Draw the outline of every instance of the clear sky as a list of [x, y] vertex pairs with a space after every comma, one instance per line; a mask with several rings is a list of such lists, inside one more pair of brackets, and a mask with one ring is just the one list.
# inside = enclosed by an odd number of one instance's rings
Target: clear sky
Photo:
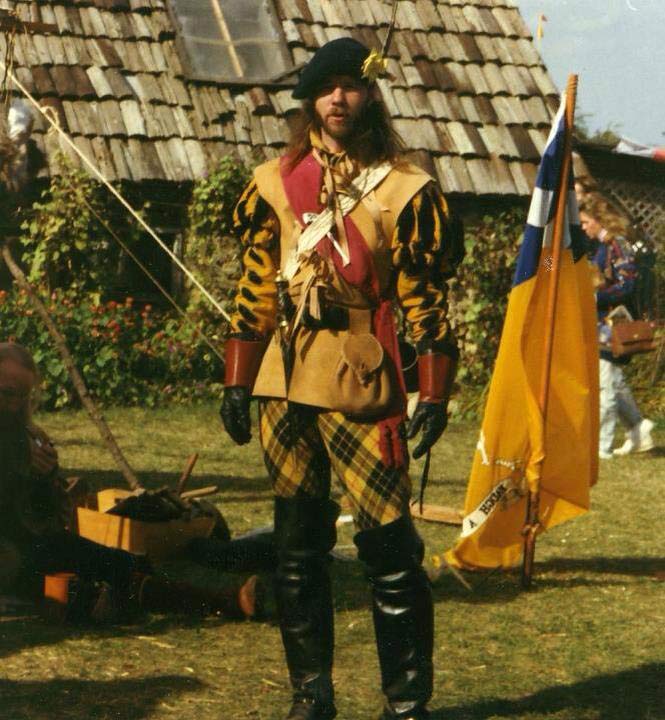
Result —
[[514, 0], [535, 39], [538, 14], [543, 13], [547, 18], [539, 51], [559, 90], [564, 89], [569, 72], [579, 74], [578, 109], [585, 114], [590, 130], [606, 129], [612, 123], [619, 128], [614, 130], [619, 134], [642, 143], [665, 146], [665, 0]]

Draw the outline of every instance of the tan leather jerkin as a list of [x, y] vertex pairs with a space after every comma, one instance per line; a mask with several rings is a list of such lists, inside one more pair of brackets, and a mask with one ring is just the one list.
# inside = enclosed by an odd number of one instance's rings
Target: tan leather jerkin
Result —
[[[344, 346], [349, 336], [364, 333], [371, 334], [371, 307], [359, 291], [345, 283], [336, 275], [332, 285], [325, 289], [327, 300], [349, 309], [350, 330], [311, 330], [301, 325], [296, 329], [293, 341], [293, 362], [288, 397], [292, 402], [332, 409], [341, 405], [337, 379], [341, 366], [358, 353], [349, 349], [344, 354]], [[430, 181], [431, 177], [415, 166], [406, 166], [402, 169], [394, 169], [373, 193], [374, 201], [381, 209], [381, 233], [370, 211], [362, 201], [348, 214], [361, 233], [372, 254], [381, 292], [385, 292], [392, 274], [392, 249], [384, 239], [392, 237], [399, 215], [408, 202]], [[280, 248], [282, 264], [297, 240], [301, 227], [286, 197], [280, 173], [279, 158], [255, 168], [255, 177], [260, 195], [272, 208], [280, 223]], [[253, 390], [253, 396], [286, 398], [286, 391], [283, 362], [278, 338], [274, 333], [266, 351]], [[289, 284], [289, 292], [296, 306], [305, 279], [299, 271]], [[369, 366], [377, 348], [371, 349], [373, 343], [369, 340], [365, 345]], [[368, 387], [364, 389], [381, 401], [386, 391]], [[381, 364], [381, 372], [392, 372], [386, 356]], [[350, 380], [349, 389], [364, 374], [362, 370], [358, 376], [353, 370], [354, 380]], [[352, 376], [343, 369], [341, 375], [349, 380]]]

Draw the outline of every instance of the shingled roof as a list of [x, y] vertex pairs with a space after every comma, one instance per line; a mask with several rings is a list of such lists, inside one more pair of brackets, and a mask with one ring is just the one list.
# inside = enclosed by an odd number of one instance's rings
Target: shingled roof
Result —
[[[110, 180], [143, 180], [190, 181], [204, 174], [225, 154], [272, 158], [282, 150], [288, 133], [287, 119], [299, 106], [286, 82], [258, 85], [205, 81], [188, 78], [177, 44], [176, 28], [164, 0], [67, 0], [45, 1], [0, 0], [0, 8], [15, 11], [21, 20], [54, 24], [58, 32], [15, 35], [14, 68], [17, 76], [43, 104], [52, 107], [62, 127]], [[437, 175], [446, 193], [519, 196], [530, 194], [538, 162], [559, 97], [516, 6], [509, 0], [400, 0], [389, 66], [394, 81], [379, 80], [380, 91], [399, 132], [425, 168]], [[294, 68], [304, 63], [321, 43], [350, 34], [373, 48], [382, 45], [390, 19], [390, 5], [379, 0], [274, 0]], [[49, 161], [47, 172], [56, 172], [54, 151], [60, 142], [41, 117], [36, 123], [34, 139]], [[0, 52], [4, 58], [7, 35], [0, 40]]]

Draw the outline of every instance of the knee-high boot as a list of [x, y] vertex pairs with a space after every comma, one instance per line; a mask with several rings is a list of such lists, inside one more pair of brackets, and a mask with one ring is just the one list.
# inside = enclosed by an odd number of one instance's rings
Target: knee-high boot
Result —
[[386, 698], [386, 705], [382, 716], [384, 720], [423, 720], [428, 717], [426, 705], [432, 695], [433, 677], [432, 655], [433, 647], [433, 608], [429, 581], [421, 565], [424, 551], [423, 544], [414, 527], [410, 517], [405, 516], [389, 524], [357, 533], [354, 539], [359, 551], [359, 557], [365, 564], [373, 596], [373, 616], [382, 680], [382, 688]]
[[275, 539], [279, 561], [275, 579], [275, 591], [280, 628], [293, 691], [293, 704], [287, 720], [331, 720], [336, 714], [333, 698], [332, 675], [333, 647], [333, 607], [327, 555], [334, 545], [336, 538], [335, 522], [340, 510], [334, 502], [323, 500], [277, 497], [275, 503]]

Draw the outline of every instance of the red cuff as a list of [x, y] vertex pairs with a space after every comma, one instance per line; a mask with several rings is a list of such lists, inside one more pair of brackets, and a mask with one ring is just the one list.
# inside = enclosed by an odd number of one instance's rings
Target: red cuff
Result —
[[267, 341], [252, 341], [230, 338], [225, 345], [225, 372], [224, 383], [225, 387], [242, 386], [251, 389], [256, 379], [267, 344]]
[[457, 359], [442, 353], [427, 353], [418, 357], [418, 367], [419, 389], [420, 394], [419, 401], [426, 402], [447, 402], [451, 394], [457, 366]]

